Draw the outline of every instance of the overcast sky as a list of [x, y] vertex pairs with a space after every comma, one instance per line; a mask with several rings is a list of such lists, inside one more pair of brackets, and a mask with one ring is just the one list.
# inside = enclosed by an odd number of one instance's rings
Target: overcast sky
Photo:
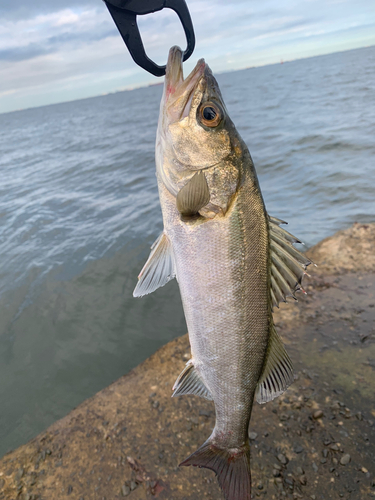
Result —
[[[83, 98], [156, 82], [159, 80], [136, 66], [129, 55], [104, 3], [100, 0], [0, 0], [0, 112]], [[204, 57], [215, 72], [261, 65], [366, 46], [375, 44], [375, 0], [187, 0], [196, 31], [196, 50], [185, 66], [187, 73], [199, 57]], [[185, 38], [176, 14], [166, 9], [161, 12], [138, 18], [147, 53], [160, 64], [164, 64], [170, 46], [176, 44], [185, 47]]]

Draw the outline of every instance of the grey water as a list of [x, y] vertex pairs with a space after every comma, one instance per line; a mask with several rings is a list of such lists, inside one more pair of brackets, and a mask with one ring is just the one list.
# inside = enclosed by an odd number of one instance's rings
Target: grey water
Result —
[[[132, 294], [138, 273], [162, 227], [154, 169], [154, 143], [162, 86], [152, 87], [0, 115], [0, 455], [28, 440], [90, 396], [133, 368], [163, 344], [186, 331], [177, 285], [174, 281], [144, 299], [133, 299]], [[305, 241], [307, 247], [353, 223], [375, 221], [375, 46], [362, 49], [217, 75], [230, 115], [251, 151], [269, 213], [289, 222], [289, 230]]]

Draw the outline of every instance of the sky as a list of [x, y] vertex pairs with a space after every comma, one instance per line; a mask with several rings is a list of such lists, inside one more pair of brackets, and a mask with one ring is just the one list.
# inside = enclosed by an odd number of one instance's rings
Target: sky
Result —
[[[131, 58], [103, 1], [96, 0], [0, 0], [0, 113], [109, 93], [161, 81], [138, 67]], [[375, 1], [369, 0], [187, 0], [195, 28], [196, 50], [185, 66], [185, 73], [189, 72], [199, 58], [204, 57], [215, 73], [253, 66], [257, 66], [368, 46], [375, 44]], [[139, 16], [139, 25], [147, 54], [159, 64], [165, 64], [169, 47], [175, 45], [186, 46], [183, 30], [175, 13], [167, 8], [162, 11], [146, 16]]]

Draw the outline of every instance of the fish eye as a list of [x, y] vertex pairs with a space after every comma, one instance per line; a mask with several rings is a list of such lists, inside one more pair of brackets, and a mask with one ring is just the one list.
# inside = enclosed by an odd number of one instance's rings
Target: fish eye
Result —
[[200, 120], [202, 124], [208, 127], [216, 127], [221, 121], [223, 117], [223, 112], [216, 103], [206, 102], [200, 108], [199, 115], [200, 113]]

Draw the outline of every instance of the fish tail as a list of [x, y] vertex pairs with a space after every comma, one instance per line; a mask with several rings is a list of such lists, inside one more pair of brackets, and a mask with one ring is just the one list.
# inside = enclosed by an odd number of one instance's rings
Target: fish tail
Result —
[[210, 437], [199, 449], [180, 464], [180, 466], [192, 466], [202, 467], [213, 470], [216, 474], [219, 484], [223, 491], [226, 500], [251, 500], [251, 482], [250, 459], [250, 447], [247, 441], [243, 446], [239, 448], [224, 449], [213, 444]]

